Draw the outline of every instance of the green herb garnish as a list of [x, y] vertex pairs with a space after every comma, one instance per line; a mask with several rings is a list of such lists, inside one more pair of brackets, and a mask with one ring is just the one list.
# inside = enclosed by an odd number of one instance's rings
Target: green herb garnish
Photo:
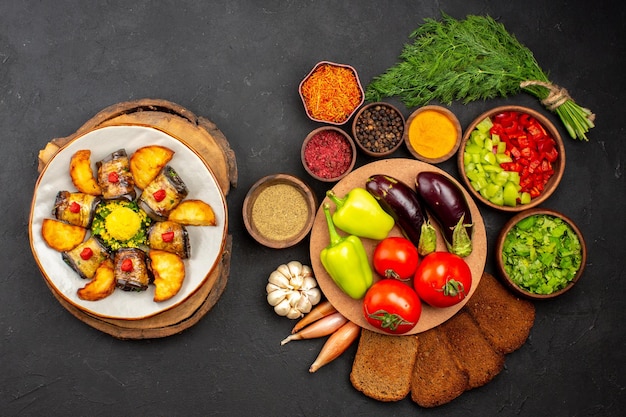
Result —
[[563, 288], [574, 278], [581, 266], [582, 258], [582, 249], [580, 240], [574, 230], [560, 218], [548, 215], [534, 215], [526, 218], [517, 223], [508, 233], [503, 244], [502, 259], [506, 273], [520, 287], [532, 293], [539, 294], [550, 294]]
[[379, 101], [384, 97], [398, 96], [407, 107], [419, 107], [436, 100], [449, 105], [454, 99], [467, 103], [472, 101], [516, 94], [523, 90], [540, 99], [544, 106], [558, 115], [573, 139], [588, 140], [586, 134], [594, 125], [595, 115], [588, 109], [581, 107], [573, 101], [566, 90], [551, 83], [529, 49], [524, 46], [499, 23], [489, 16], [469, 16], [464, 20], [457, 20], [443, 13], [441, 22], [430, 18], [409, 36], [414, 39], [413, 43], [406, 44], [400, 56], [400, 62], [372, 80], [366, 88], [365, 97], [367, 101]]

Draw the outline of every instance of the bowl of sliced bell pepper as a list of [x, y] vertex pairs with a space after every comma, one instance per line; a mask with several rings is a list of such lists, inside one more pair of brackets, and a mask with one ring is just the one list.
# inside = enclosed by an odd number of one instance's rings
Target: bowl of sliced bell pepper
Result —
[[523, 106], [509, 105], [494, 108], [481, 114], [466, 129], [457, 154], [457, 161], [461, 179], [475, 199], [490, 207], [503, 211], [517, 212], [537, 206], [549, 198], [557, 188], [565, 169], [565, 150], [559, 131], [549, 119], [537, 111]]
[[517, 295], [528, 299], [539, 300], [554, 298], [570, 290], [583, 274], [587, 257], [587, 247], [581, 231], [573, 221], [565, 215], [553, 210], [538, 207], [515, 214], [503, 227], [496, 242], [496, 267], [505, 284]]

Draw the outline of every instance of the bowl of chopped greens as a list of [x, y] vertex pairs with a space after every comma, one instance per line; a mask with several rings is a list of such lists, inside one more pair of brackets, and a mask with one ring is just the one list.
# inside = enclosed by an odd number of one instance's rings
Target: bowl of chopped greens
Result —
[[586, 246], [582, 233], [573, 221], [563, 214], [550, 209], [534, 208], [519, 213], [512, 217], [501, 230], [496, 245], [496, 264], [501, 276], [512, 291], [523, 297], [533, 299], [546, 299], [556, 297], [571, 289], [581, 277], [585, 266], [587, 253]]
[[466, 129], [457, 154], [457, 163], [461, 178], [468, 190], [475, 199], [490, 207], [501, 211], [518, 212], [538, 206], [547, 200], [557, 188], [565, 170], [565, 148], [558, 130], [550, 120], [538, 111], [518, 105], [508, 105], [494, 108], [479, 115]]

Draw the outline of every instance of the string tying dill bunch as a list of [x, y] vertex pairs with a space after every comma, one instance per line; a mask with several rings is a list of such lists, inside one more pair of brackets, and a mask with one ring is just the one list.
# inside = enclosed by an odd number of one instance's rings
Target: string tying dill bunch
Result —
[[512, 95], [524, 91], [538, 98], [544, 106], [558, 115], [572, 139], [588, 140], [586, 134], [594, 125], [595, 116], [591, 111], [576, 104], [565, 89], [551, 83], [547, 75], [540, 67], [531, 51], [506, 30], [504, 25], [487, 16], [468, 16], [463, 20], [457, 20], [443, 13], [441, 21], [428, 19], [410, 35], [414, 42], [405, 45], [396, 64], [377, 77], [366, 87], [365, 98], [369, 101], [379, 101], [384, 97], [398, 96], [407, 107], [422, 106], [434, 100], [448, 105], [453, 101], [468, 102]]

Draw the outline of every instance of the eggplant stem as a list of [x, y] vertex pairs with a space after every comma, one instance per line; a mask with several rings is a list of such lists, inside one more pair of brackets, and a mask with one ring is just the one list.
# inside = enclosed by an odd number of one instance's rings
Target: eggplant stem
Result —
[[452, 242], [446, 242], [447, 247], [450, 252], [462, 257], [466, 257], [470, 255], [473, 249], [472, 245], [472, 241], [467, 229], [472, 227], [474, 224], [464, 224], [464, 219], [465, 215], [462, 215], [459, 221], [453, 229], [452, 238]]

